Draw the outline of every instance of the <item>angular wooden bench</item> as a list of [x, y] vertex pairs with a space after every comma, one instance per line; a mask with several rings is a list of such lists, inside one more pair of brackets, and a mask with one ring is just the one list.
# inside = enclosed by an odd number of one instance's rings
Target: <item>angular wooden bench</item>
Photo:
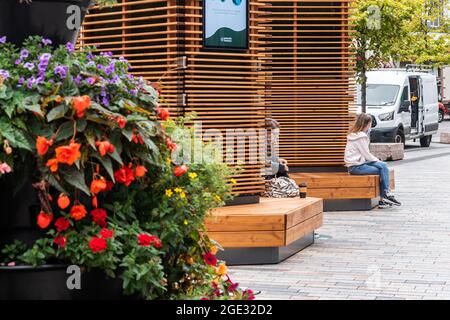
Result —
[[262, 198], [259, 204], [253, 204], [224, 207], [213, 210], [211, 216], [207, 218], [206, 226], [209, 237], [219, 243], [226, 249], [218, 254], [219, 258], [225, 260], [228, 265], [263, 264], [274, 264], [282, 261], [314, 243], [314, 231], [323, 225], [323, 199], [311, 198], [304, 199], [296, 198], [277, 199]]
[[[290, 177], [295, 180], [297, 184], [306, 182], [308, 186], [308, 196], [320, 198], [324, 198], [324, 212], [335, 211], [361, 211], [370, 210], [377, 206], [380, 198], [380, 189], [379, 176], [375, 175], [360, 176], [352, 175], [346, 172], [328, 172], [326, 173], [291, 173]], [[390, 179], [391, 189], [394, 190], [395, 186], [395, 178], [394, 171], [391, 169]]]

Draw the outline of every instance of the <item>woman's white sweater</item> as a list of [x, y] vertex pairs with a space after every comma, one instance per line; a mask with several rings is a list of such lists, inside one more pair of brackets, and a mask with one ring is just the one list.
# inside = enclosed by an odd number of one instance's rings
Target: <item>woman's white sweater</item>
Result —
[[379, 159], [372, 154], [369, 149], [370, 139], [365, 132], [361, 132], [357, 133], [352, 133], [348, 135], [347, 139], [347, 143], [345, 151], [345, 155], [344, 159], [347, 167], [357, 166], [363, 164], [367, 162], [379, 161]]

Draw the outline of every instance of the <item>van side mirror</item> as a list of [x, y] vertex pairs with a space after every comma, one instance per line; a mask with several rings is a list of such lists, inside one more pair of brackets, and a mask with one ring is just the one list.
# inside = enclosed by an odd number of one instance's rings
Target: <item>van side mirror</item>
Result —
[[409, 112], [410, 110], [411, 102], [409, 100], [405, 100], [405, 102], [404, 100], [400, 107], [399, 112]]

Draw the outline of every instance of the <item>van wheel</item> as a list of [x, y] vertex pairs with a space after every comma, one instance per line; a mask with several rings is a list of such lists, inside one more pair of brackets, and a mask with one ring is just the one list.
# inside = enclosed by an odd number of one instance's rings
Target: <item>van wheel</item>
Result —
[[394, 138], [394, 143], [400, 143], [405, 144], [405, 137], [403, 131], [400, 129], [398, 129], [396, 134]]
[[440, 124], [444, 119], [444, 113], [441, 109], [439, 112], [439, 117], [438, 120]]
[[420, 143], [421, 147], [429, 147], [431, 143], [432, 138], [431, 134], [430, 136], [427, 136], [420, 138]]

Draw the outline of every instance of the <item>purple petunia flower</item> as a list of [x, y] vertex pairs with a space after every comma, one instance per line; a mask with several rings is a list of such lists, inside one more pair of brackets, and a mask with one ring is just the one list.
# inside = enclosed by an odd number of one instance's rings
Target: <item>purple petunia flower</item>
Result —
[[43, 46], [44, 45], [51, 45], [52, 43], [53, 42], [49, 39], [43, 38], [45, 39], [42, 39]]
[[16, 59], [15, 61], [15, 65], [18, 65], [22, 63], [22, 60], [20, 59]]
[[4, 37], [0, 37], [0, 44], [2, 44], [6, 43], [7, 38], [5, 37], [7, 36], [2, 36]]
[[0, 69], [0, 77], [1, 77], [5, 80], [9, 78], [10, 76], [9, 72], [6, 70]]
[[26, 49], [22, 49], [20, 53], [20, 59], [22, 59], [22, 60], [28, 57], [29, 55], [29, 51]]
[[130, 92], [131, 95], [136, 96], [137, 96], [138, 92], [138, 90], [136, 89], [131, 89]]
[[35, 67], [33, 63], [28, 62], [26, 63], [22, 66], [30, 71], [32, 71], [34, 68]]
[[89, 61], [87, 64], [87, 66], [91, 67], [94, 66], [95, 66], [95, 62], [93, 61]]
[[36, 82], [35, 80], [36, 84], [38, 84], [43, 83], [45, 80], [45, 73], [40, 73], [38, 77], [37, 79], [36, 77]]
[[92, 77], [88, 77], [90, 78], [86, 79], [86, 81], [89, 85], [93, 85], [96, 81], [96, 79]]
[[93, 52], [89, 52], [86, 57], [87, 57], [88, 60], [92, 60], [96, 57], [91, 53]]
[[106, 57], [112, 57], [113, 55], [113, 53], [109, 51], [107, 52], [101, 52], [100, 55]]
[[20, 77], [18, 80], [18, 86], [21, 87], [25, 81], [24, 77]]
[[81, 81], [82, 80], [81, 75], [77, 75], [73, 80], [77, 85], [80, 85]]
[[51, 58], [51, 54], [49, 53], [45, 53], [41, 55], [39, 59], [39, 63], [38, 67], [41, 74], [42, 73], [46, 71], [48, 65]]
[[105, 68], [105, 73], [108, 75], [112, 74], [115, 70], [115, 63], [110, 63], [108, 67]]
[[106, 96], [102, 98], [102, 104], [106, 106], [109, 106], [109, 102], [110, 103], [108, 98]]
[[110, 84], [115, 85], [119, 83], [120, 81], [120, 80], [119, 76], [115, 75], [113, 77], [109, 82]]
[[66, 45], [66, 48], [69, 53], [73, 53], [75, 49], [73, 44], [70, 42], [69, 41]]
[[65, 79], [67, 77], [68, 67], [66, 66], [56, 66], [54, 70], [54, 73], [55, 75], [59, 75], [61, 79]]
[[28, 79], [27, 83], [27, 87], [28, 89], [32, 89], [35, 83], [36, 83], [36, 79], [33, 77], [32, 77]]

